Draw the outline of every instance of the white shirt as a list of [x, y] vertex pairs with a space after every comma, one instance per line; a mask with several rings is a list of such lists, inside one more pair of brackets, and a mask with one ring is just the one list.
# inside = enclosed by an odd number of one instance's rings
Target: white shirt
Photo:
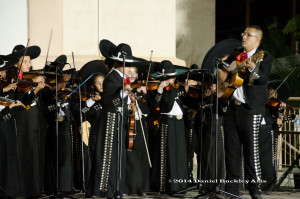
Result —
[[175, 101], [171, 110], [169, 113], [162, 113], [160, 114], [171, 115], [183, 115], [183, 113], [180, 107], [176, 101]]
[[[233, 97], [238, 100], [242, 102], [242, 103], [246, 103], [245, 97], [243, 89], [243, 86], [241, 86], [235, 90], [233, 94]], [[247, 53], [248, 58], [250, 58], [256, 51], [256, 49], [253, 50]], [[252, 70], [248, 70], [251, 72], [255, 69], [256, 65]]]

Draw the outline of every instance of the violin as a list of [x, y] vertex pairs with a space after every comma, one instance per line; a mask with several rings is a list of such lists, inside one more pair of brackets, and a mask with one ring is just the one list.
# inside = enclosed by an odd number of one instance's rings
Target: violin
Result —
[[201, 92], [201, 88], [200, 85], [193, 85], [189, 86], [189, 89], [187, 93], [187, 96], [193, 98], [198, 98]]
[[[272, 107], [280, 108], [279, 105], [280, 107], [280, 103], [281, 103], [284, 101], [278, 98], [271, 97], [268, 102], [267, 105], [267, 106]], [[296, 110], [295, 109], [295, 108], [287, 104], [286, 103], [286, 107], [292, 111]]]
[[285, 107], [280, 107], [280, 105], [283, 101], [281, 99], [277, 98], [271, 97], [268, 102], [267, 105], [268, 106], [276, 109], [276, 113], [274, 113], [273, 118], [279, 118], [283, 121], [282, 122], [293, 120], [295, 119], [295, 113], [294, 115], [295, 108], [291, 106], [286, 104], [286, 108], [290, 109], [289, 114], [283, 109]]
[[[128, 141], [128, 145], [127, 150], [131, 151], [131, 149], [132, 151], [134, 147], [134, 143], [135, 137], [136, 135], [134, 131], [135, 131], [135, 110], [132, 110], [129, 116], [129, 128]], [[131, 106], [134, 107], [135, 107], [135, 101], [134, 94], [132, 93], [130, 93], [129, 96], [131, 100]]]
[[[9, 106], [13, 103], [17, 101], [10, 99], [2, 97], [0, 97], [0, 105], [5, 106]], [[26, 106], [23, 104], [20, 105], [27, 110], [31, 107], [28, 105]]]
[[73, 92], [72, 95], [68, 95], [70, 94], [70, 91], [66, 90], [63, 90], [59, 91], [59, 97], [65, 100], [69, 98], [69, 99], [73, 97], [73, 99], [79, 99], [80, 96], [81, 101], [86, 101], [90, 98], [96, 96], [94, 95], [98, 95], [94, 92], [92, 92], [86, 91], [88, 92], [82, 91], [81, 90], [81, 94], [79, 97], [79, 92], [77, 91]]

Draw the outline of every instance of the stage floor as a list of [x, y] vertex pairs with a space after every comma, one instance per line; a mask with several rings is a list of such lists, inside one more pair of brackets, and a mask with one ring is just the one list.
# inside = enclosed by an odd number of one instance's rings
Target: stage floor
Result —
[[[214, 196], [209, 197], [210, 195], [211, 194], [206, 194], [202, 196], [196, 197], [199, 195], [197, 191], [195, 189], [194, 191], [190, 191], [188, 192], [184, 195], [176, 195], [172, 197], [167, 195], [162, 195], [155, 193], [147, 193], [150, 195], [144, 196], [136, 196], [132, 195], [128, 196], [123, 196], [124, 199], [136, 199], [140, 198], [147, 199], [155, 198], [166, 199], [184, 198], [188, 199], [197, 198], [201, 199], [208, 198], [222, 198], [222, 196], [218, 194], [218, 197]], [[294, 190], [284, 191], [280, 191], [273, 192], [267, 195], [266, 194], [262, 194], [263, 199], [299, 199], [300, 197], [300, 190], [292, 189]], [[69, 195], [63, 198], [69, 198], [71, 197], [76, 199], [76, 198], [80, 199], [85, 198], [83, 193], [78, 193], [73, 195]], [[243, 191], [243, 195], [240, 196], [247, 199], [251, 199], [251, 196], [245, 191]], [[99, 198], [94, 198], [97, 199], [101, 199]]]

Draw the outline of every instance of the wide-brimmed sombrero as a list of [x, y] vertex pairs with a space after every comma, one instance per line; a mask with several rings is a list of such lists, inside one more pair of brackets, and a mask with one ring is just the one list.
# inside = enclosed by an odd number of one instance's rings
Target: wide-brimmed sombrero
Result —
[[19, 59], [15, 57], [7, 55], [6, 56], [4, 55], [0, 55], [0, 71], [6, 70], [8, 69], [19, 61]]
[[125, 61], [126, 66], [137, 66], [140, 64], [145, 64], [145, 62], [149, 62], [144, 59], [135, 57], [132, 55], [132, 51], [130, 46], [128, 44], [122, 43], [117, 46], [110, 41], [105, 39], [104, 39], [100, 41], [99, 46], [100, 51], [103, 56], [107, 59], [111, 61], [121, 62], [122, 63]]
[[193, 64], [189, 69], [189, 71], [188, 72], [178, 76], [177, 79], [179, 81], [183, 82], [188, 78], [189, 80], [193, 80], [201, 82], [212, 82], [213, 80], [213, 75], [209, 73], [208, 74], [208, 69], [199, 69], [198, 65], [197, 64]]
[[78, 72], [76, 77], [79, 79], [81, 79], [83, 81], [87, 78], [93, 73], [95, 74], [100, 73], [104, 74], [105, 76], [109, 71], [109, 70], [105, 65], [102, 60], [94, 60], [85, 64]]
[[216, 63], [215, 59], [223, 57], [225, 55], [229, 55], [237, 48], [241, 46], [241, 41], [234, 39], [228, 39], [217, 43], [208, 51], [203, 60], [202, 64], [201, 69], [208, 69], [208, 73], [212, 73], [216, 67]]
[[189, 70], [189, 69], [183, 66], [179, 66], [173, 65], [169, 60], [165, 60], [159, 63], [157, 62], [153, 64], [157, 65], [155, 66], [154, 67], [157, 72], [151, 74], [151, 76], [157, 79], [164, 80], [170, 79], [188, 72]]
[[[25, 55], [26, 56], [30, 56], [30, 59], [34, 59], [38, 57], [40, 55], [41, 51], [40, 47], [38, 46], [30, 46], [26, 48], [24, 48], [26, 47], [22, 45], [18, 45], [16, 46], [15, 46], [11, 54], [11, 56], [13, 56], [19, 58]], [[25, 53], [26, 50], [26, 55]]]
[[61, 56], [57, 57], [53, 63], [55, 63], [55, 65], [53, 64], [46, 65], [44, 69], [45, 72], [54, 72], [56, 71], [55, 67], [58, 67], [58, 71], [62, 71], [64, 67], [67, 62], [67, 58], [66, 55], [59, 55]]

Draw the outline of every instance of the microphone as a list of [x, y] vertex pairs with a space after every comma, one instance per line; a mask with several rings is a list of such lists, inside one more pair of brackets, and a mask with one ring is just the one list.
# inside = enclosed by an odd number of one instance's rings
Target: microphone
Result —
[[47, 61], [46, 64], [46, 66], [60, 66], [61, 64], [66, 65], [64, 64], [68, 64], [70, 63], [60, 62], [53, 62]]
[[216, 61], [219, 63], [220, 63], [228, 68], [229, 68], [230, 64], [227, 63], [219, 58], [215, 57]]

